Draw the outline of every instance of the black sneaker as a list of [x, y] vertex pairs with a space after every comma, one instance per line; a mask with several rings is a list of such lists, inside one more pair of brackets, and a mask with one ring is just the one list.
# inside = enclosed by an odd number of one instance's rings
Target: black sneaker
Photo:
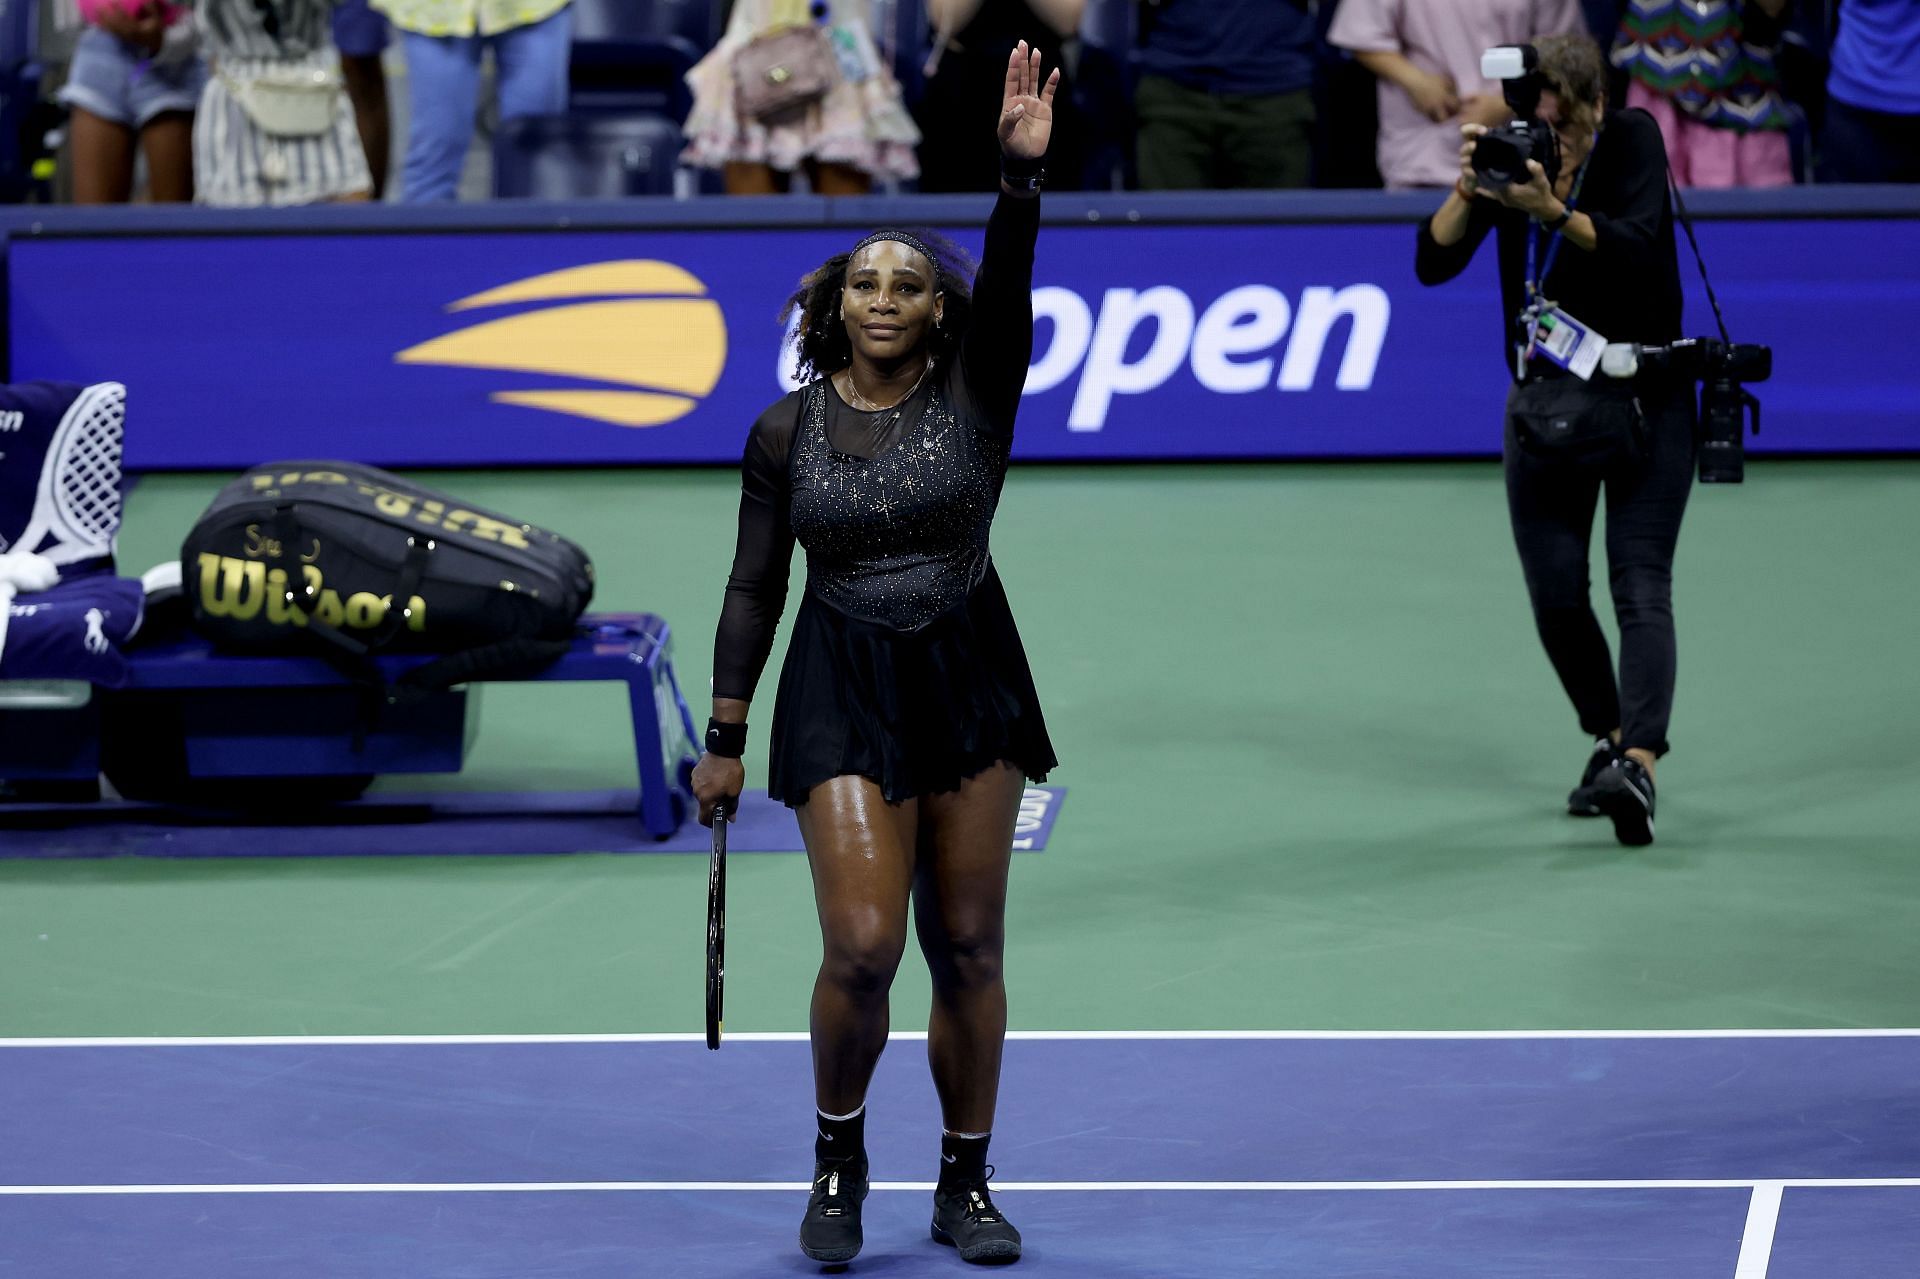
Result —
[[1021, 1257], [1021, 1235], [1002, 1215], [991, 1200], [988, 1183], [994, 1171], [990, 1165], [986, 1170], [987, 1177], [976, 1181], [941, 1182], [936, 1188], [931, 1232], [934, 1241], [955, 1247], [963, 1261], [982, 1263], [1009, 1263]]
[[1612, 819], [1619, 842], [1631, 846], [1649, 845], [1654, 839], [1655, 790], [1652, 778], [1638, 761], [1622, 756], [1600, 774], [1593, 786], [1594, 799], [1601, 812]]
[[1568, 797], [1568, 810], [1571, 815], [1583, 817], [1597, 817], [1604, 814], [1594, 798], [1594, 784], [1600, 775], [1620, 754], [1609, 736], [1597, 739], [1578, 786], [1571, 791]]
[[863, 1155], [842, 1159], [816, 1159], [815, 1177], [799, 1237], [801, 1249], [810, 1259], [827, 1264], [845, 1263], [856, 1257], [862, 1248], [861, 1206], [869, 1191], [867, 1159]]

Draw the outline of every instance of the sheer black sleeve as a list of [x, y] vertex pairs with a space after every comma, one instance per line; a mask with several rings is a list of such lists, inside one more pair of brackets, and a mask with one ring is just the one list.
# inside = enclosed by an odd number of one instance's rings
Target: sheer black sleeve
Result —
[[804, 392], [795, 392], [764, 412], [751, 430], [742, 459], [742, 486], [736, 552], [715, 640], [713, 672], [713, 697], [750, 701], [771, 650], [787, 593], [794, 538], [789, 521], [789, 457], [798, 426], [798, 411]]
[[1492, 201], [1475, 199], [1470, 206], [1467, 227], [1461, 239], [1453, 244], [1442, 246], [1433, 236], [1430, 219], [1422, 220], [1418, 229], [1415, 265], [1416, 276], [1423, 285], [1436, 285], [1452, 280], [1465, 270], [1487, 235], [1496, 225], [1499, 206]]
[[1033, 338], [1032, 279], [1035, 246], [1039, 225], [1039, 198], [1015, 198], [1002, 192], [989, 219], [981, 265], [974, 284], [972, 316], [960, 348], [960, 364], [971, 402], [984, 419], [982, 424], [998, 435], [1010, 437], [1032, 354]]

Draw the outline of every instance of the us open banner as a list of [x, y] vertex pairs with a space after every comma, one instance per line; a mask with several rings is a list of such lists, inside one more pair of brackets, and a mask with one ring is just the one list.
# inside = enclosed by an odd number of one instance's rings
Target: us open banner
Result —
[[[791, 358], [775, 315], [799, 277], [858, 233], [807, 229], [189, 235], [15, 239], [9, 254], [12, 377], [123, 381], [131, 388], [126, 460], [133, 469], [238, 468], [276, 457], [340, 457], [383, 466], [733, 462], [754, 417], [790, 384]], [[1413, 223], [1401, 225], [1048, 225], [1042, 232], [1035, 283], [1036, 343], [1015, 453], [1031, 459], [1486, 455], [1497, 451], [1504, 388], [1492, 245], [1459, 282], [1428, 290], [1412, 278]], [[1700, 233], [1734, 337], [1775, 347], [1775, 379], [1757, 389], [1766, 407], [1758, 451], [1920, 450], [1920, 366], [1897, 336], [1920, 307], [1920, 254], [1910, 253], [1914, 220], [1805, 218], [1706, 223]], [[1689, 333], [1714, 332], [1690, 262]], [[955, 235], [978, 252], [978, 229]]]

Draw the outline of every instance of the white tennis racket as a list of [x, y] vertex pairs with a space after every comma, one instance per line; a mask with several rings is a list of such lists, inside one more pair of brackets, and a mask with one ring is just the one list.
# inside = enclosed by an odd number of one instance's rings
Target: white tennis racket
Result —
[[69, 564], [110, 555], [121, 518], [121, 464], [125, 417], [126, 387], [120, 383], [100, 383], [86, 387], [74, 401], [57, 428], [42, 469], [32, 517], [13, 549], [38, 553], [57, 564]]

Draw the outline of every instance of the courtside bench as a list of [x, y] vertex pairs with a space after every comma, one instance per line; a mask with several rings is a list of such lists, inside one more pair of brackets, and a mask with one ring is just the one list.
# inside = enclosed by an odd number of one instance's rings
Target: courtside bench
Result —
[[[352, 797], [379, 773], [458, 772], [477, 728], [478, 704], [466, 685], [383, 706], [370, 723], [363, 691], [320, 658], [289, 656], [238, 656], [216, 652], [205, 639], [193, 635], [130, 650], [131, 681], [127, 687], [65, 709], [0, 707], [0, 777], [90, 781], [103, 769], [130, 798], [164, 801], [177, 794], [217, 804], [224, 792], [243, 806], [271, 805], [277, 796]], [[691, 812], [690, 774], [697, 757], [697, 735], [671, 663], [671, 627], [656, 614], [595, 614], [583, 617], [570, 650], [548, 667], [514, 682], [608, 681], [626, 684], [639, 784], [638, 814], [645, 831], [661, 840], [673, 834]], [[388, 682], [435, 657], [409, 654], [374, 659]]]

